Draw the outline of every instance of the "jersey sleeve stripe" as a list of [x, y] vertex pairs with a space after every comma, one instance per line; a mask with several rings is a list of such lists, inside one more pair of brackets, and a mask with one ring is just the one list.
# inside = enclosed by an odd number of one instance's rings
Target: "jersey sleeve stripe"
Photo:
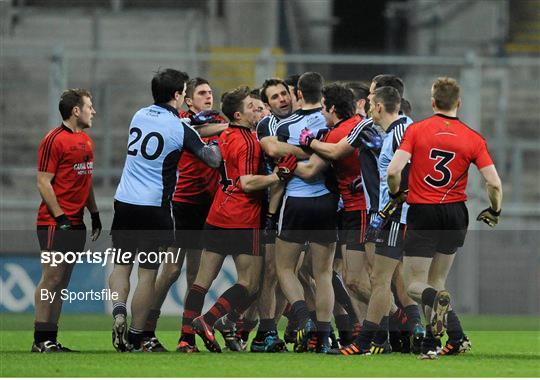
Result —
[[363, 120], [354, 127], [351, 131], [347, 137], [347, 141], [351, 146], [353, 143], [357, 138], [359, 134], [363, 129], [365, 127], [373, 123], [371, 118], [368, 118]]
[[247, 149], [245, 165], [245, 173], [254, 173], [254, 171], [249, 169], [252, 169], [254, 152], [253, 151], [254, 147], [253, 146], [253, 142], [250, 138], [249, 134], [250, 132], [246, 130], [241, 130], [241, 134], [245, 142]]
[[50, 159], [50, 155], [53, 144], [56, 137], [62, 132], [62, 128], [58, 128], [49, 135], [44, 143], [44, 149], [42, 155], [40, 159], [40, 163], [38, 167], [39, 172], [40, 171], [46, 171]]

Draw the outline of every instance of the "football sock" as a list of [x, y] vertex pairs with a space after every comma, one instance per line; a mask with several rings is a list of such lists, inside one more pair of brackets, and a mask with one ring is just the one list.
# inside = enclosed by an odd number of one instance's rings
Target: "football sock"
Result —
[[290, 319], [292, 316], [292, 307], [290, 303], [287, 303], [287, 304], [283, 312], [283, 316], [284, 316], [288, 319]]
[[450, 341], [457, 342], [463, 338], [464, 334], [459, 318], [454, 310], [450, 310], [447, 315], [447, 333]]
[[126, 303], [122, 302], [116, 302], [114, 303], [113, 304], [113, 308], [112, 312], [113, 318], [120, 314], [126, 316], [127, 316], [127, 312]]
[[319, 347], [321, 345], [329, 345], [330, 343], [329, 337], [332, 330], [331, 322], [326, 322], [316, 321], [316, 325], [317, 331], [316, 333], [318, 340]]
[[309, 317], [314, 323], [317, 319], [316, 311], [310, 311], [309, 313]]
[[362, 324], [362, 328], [358, 336], [354, 342], [362, 348], [367, 349], [370, 347], [372, 341], [375, 334], [380, 328], [378, 324], [364, 320]]
[[227, 290], [222, 295], [204, 316], [205, 322], [212, 326], [218, 319], [227, 314], [234, 308], [244, 308], [250, 299], [248, 290], [243, 285], [235, 284]]
[[343, 315], [339, 315], [335, 316], [335, 323], [338, 330], [340, 341], [345, 345], [349, 344], [352, 340], [352, 333], [350, 320], [349, 315], [345, 314]]
[[208, 290], [204, 288], [195, 284], [191, 288], [186, 298], [185, 307], [182, 318], [181, 336], [180, 339], [186, 341], [191, 345], [195, 345], [195, 338], [193, 329], [191, 325], [193, 319], [199, 316], [201, 312], [204, 302], [205, 296]]
[[143, 331], [132, 327], [130, 327], [128, 331], [128, 341], [133, 345], [134, 349], [139, 349], [144, 336]]
[[56, 342], [57, 338], [58, 329], [58, 325], [54, 323], [42, 322], [34, 322], [34, 342], [38, 343], [48, 341]]
[[158, 319], [159, 319], [160, 314], [160, 310], [155, 309], [151, 309], [149, 312], [148, 316], [147, 321], [144, 328], [144, 333], [146, 337], [154, 337]]
[[373, 340], [375, 344], [383, 344], [388, 338], [389, 322], [389, 318], [388, 316], [384, 316], [381, 320], [379, 327], [379, 329], [375, 334]]
[[304, 328], [305, 325], [310, 317], [310, 314], [308, 310], [306, 302], [304, 300], [300, 300], [292, 304], [291, 307], [293, 318], [297, 323], [297, 328], [300, 329]]
[[435, 300], [437, 294], [437, 290], [433, 288], [429, 287], [422, 292], [422, 304], [431, 308], [432, 307]]
[[421, 320], [420, 311], [418, 305], [409, 305], [404, 308], [404, 311], [407, 317], [410, 328], [417, 324], [421, 324]]
[[356, 314], [354, 310], [350, 296], [346, 288], [340, 275], [335, 271], [333, 271], [332, 282], [335, 297], [335, 301], [341, 305], [345, 310], [349, 316], [353, 324], [358, 321]]

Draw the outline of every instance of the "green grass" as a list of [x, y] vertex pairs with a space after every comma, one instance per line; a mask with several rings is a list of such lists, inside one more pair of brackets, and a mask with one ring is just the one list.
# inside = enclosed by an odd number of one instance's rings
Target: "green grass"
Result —
[[[289, 353], [269, 354], [235, 353], [212, 354], [207, 352], [196, 354], [184, 355], [173, 352], [160, 354], [121, 354], [114, 352], [110, 342], [110, 317], [102, 315], [66, 315], [62, 317], [60, 339], [64, 345], [84, 351], [80, 353], [46, 355], [29, 353], [32, 340], [32, 314], [0, 314], [0, 376], [79, 377], [286, 377], [485, 377], [540, 377], [540, 345], [539, 318], [530, 317], [470, 316], [461, 319], [473, 344], [472, 351], [464, 355], [440, 358], [435, 361], [423, 361], [416, 359], [414, 355], [395, 354], [369, 357], [335, 357], [308, 353], [300, 354]], [[178, 318], [162, 317], [157, 334], [166, 347], [173, 349], [177, 339]]]

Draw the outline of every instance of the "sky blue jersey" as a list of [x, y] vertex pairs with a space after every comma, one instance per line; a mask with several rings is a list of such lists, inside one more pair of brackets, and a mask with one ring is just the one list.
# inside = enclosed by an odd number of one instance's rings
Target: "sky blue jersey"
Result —
[[[296, 146], [300, 146], [299, 140], [301, 131], [306, 128], [310, 130], [316, 138], [321, 138], [328, 130], [325, 119], [321, 112], [321, 108], [306, 110], [298, 110], [287, 118], [280, 121], [277, 126], [276, 133], [279, 141], [288, 143]], [[315, 178], [308, 181], [294, 175], [287, 184], [285, 195], [296, 197], [316, 197], [324, 195], [330, 192], [326, 186], [324, 174], [318, 174]]]

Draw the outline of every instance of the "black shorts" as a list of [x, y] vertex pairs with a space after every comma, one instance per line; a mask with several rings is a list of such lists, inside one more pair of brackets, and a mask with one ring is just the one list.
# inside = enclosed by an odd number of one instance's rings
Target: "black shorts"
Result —
[[342, 244], [346, 244], [347, 250], [364, 251], [365, 234], [368, 223], [368, 218], [366, 210], [350, 211], [344, 211], [344, 210], [339, 213], [341, 218], [341, 224], [339, 227], [339, 239]]
[[37, 235], [41, 251], [62, 252], [62, 253], [69, 252], [83, 252], [86, 241], [86, 228], [84, 224], [73, 225], [71, 230], [58, 230], [56, 225], [46, 226], [37, 226]]
[[285, 196], [280, 214], [280, 219], [278, 229], [278, 237], [282, 240], [302, 244], [308, 242], [312, 242], [326, 244], [337, 241], [337, 206], [338, 200], [336, 195], [331, 193], [316, 197], [299, 197]]
[[407, 224], [408, 230], [404, 245], [405, 256], [422, 257], [433, 257], [436, 252], [444, 254], [454, 254], [458, 248], [463, 246], [467, 231], [469, 220], [468, 211], [464, 202], [441, 204], [416, 204], [410, 205], [407, 216]]
[[190, 249], [202, 249], [202, 234], [207, 216], [211, 206], [211, 203], [194, 204], [179, 202], [173, 202], [173, 213], [175, 224], [175, 230], [176, 239], [174, 245], [178, 247]]
[[236, 255], [243, 254], [255, 256], [261, 256], [263, 252], [261, 241], [261, 230], [256, 228], [236, 229], [228, 229], [214, 226], [209, 224], [205, 224], [204, 229], [204, 234], [203, 243], [204, 249], [213, 252], [223, 255]]
[[[162, 248], [166, 248], [174, 242], [174, 227], [170, 207], [142, 206], [129, 204], [115, 200], [114, 205], [114, 214], [111, 231], [113, 247], [125, 254], [124, 261], [116, 261], [117, 264], [128, 264], [133, 263], [137, 252], [157, 252]], [[155, 269], [159, 267], [159, 263], [144, 263], [140, 262], [140, 267], [150, 269]]]
[[383, 226], [376, 244], [375, 254], [381, 255], [392, 259], [401, 260], [403, 256], [403, 246], [405, 234], [407, 229], [406, 225], [401, 223], [397, 220], [391, 220]]

